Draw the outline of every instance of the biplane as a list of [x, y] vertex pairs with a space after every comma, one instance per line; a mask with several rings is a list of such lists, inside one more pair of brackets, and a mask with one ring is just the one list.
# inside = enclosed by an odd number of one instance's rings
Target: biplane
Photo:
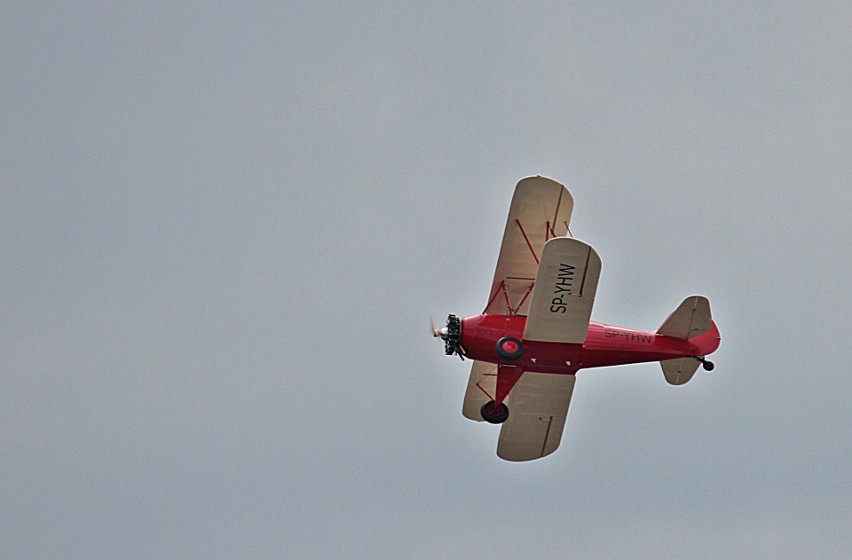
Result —
[[720, 345], [720, 336], [705, 296], [688, 296], [665, 320], [655, 333], [605, 324], [590, 320], [601, 268], [601, 259], [591, 246], [570, 236], [569, 225], [574, 199], [561, 183], [538, 176], [522, 179], [516, 186], [487, 303], [482, 314], [463, 318], [450, 314], [443, 328], [432, 327], [434, 336], [443, 339], [446, 354], [474, 360], [463, 404], [463, 415], [471, 420], [502, 424], [496, 454], [507, 461], [529, 461], [552, 454], [560, 444], [578, 370], [634, 363], [659, 361], [665, 378], [671, 385], [682, 385], [691, 379], [699, 366], [710, 372], [714, 364], [705, 358]]

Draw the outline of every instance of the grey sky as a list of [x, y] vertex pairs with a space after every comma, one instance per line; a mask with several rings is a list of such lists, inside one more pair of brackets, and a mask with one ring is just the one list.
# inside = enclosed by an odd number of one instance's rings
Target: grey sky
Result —
[[[799, 559], [852, 557], [852, 464], [848, 333], [852, 141], [852, 9], [807, 3], [682, 4], [460, 5], [450, 2], [420, 5], [275, 3], [175, 5], [8, 3], [0, 11], [0, 304], [0, 539], [4, 558], [441, 558], [502, 557]], [[654, 330], [687, 294], [708, 295], [723, 336], [714, 371], [677, 388], [667, 385], [656, 363], [580, 372], [561, 448], [546, 460], [512, 465], [495, 457], [497, 428], [467, 421], [460, 412], [469, 365], [447, 357], [428, 331], [429, 318], [480, 313], [485, 304], [514, 183], [535, 173], [565, 182], [576, 200], [571, 232], [596, 248], [604, 264], [593, 318], [626, 326]]]

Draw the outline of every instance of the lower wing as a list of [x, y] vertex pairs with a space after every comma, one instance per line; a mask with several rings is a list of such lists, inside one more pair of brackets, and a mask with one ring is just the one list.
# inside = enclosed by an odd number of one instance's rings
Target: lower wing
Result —
[[569, 406], [575, 383], [575, 375], [525, 372], [512, 390], [508, 403], [509, 417], [502, 427], [498, 441], [497, 456], [509, 461], [527, 461], [537, 459], [553, 453], [560, 444]]

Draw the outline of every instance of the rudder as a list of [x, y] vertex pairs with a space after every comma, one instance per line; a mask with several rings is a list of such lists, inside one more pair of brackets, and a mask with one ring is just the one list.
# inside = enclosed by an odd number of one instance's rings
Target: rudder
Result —
[[[704, 296], [690, 296], [685, 299], [676, 310], [669, 315], [657, 331], [657, 335], [668, 336], [687, 340], [710, 332], [714, 327], [711, 315], [709, 301]], [[689, 381], [697, 370], [700, 362], [692, 356], [659, 361], [666, 379], [671, 385], [681, 385]]]
[[711, 330], [711, 314], [709, 302], [705, 296], [690, 296], [685, 299], [676, 310], [669, 315], [657, 331], [657, 335], [669, 336], [684, 339], [689, 339], [707, 332]]

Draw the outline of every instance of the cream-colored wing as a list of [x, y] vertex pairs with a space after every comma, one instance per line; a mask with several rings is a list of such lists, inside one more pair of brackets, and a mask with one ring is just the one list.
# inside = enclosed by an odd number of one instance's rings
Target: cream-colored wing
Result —
[[574, 201], [566, 188], [554, 180], [538, 176], [523, 179], [517, 184], [511, 205], [488, 302], [484, 312], [488, 314], [511, 314], [526, 315], [544, 243], [555, 237], [564, 237], [567, 233]]
[[498, 441], [497, 456], [509, 461], [527, 461], [541, 458], [555, 451], [560, 443], [575, 382], [575, 375], [525, 372], [512, 390], [509, 405], [509, 417], [502, 427]]
[[578, 240], [563, 237], [548, 241], [544, 246], [524, 333], [524, 340], [582, 344], [585, 340], [601, 270], [601, 260], [592, 247]]
[[497, 365], [491, 363], [479, 361], [473, 361], [472, 367], [466, 392], [464, 399], [463, 410], [463, 415], [467, 418], [476, 421], [483, 421], [480, 410], [483, 405], [492, 399], [496, 391]]

